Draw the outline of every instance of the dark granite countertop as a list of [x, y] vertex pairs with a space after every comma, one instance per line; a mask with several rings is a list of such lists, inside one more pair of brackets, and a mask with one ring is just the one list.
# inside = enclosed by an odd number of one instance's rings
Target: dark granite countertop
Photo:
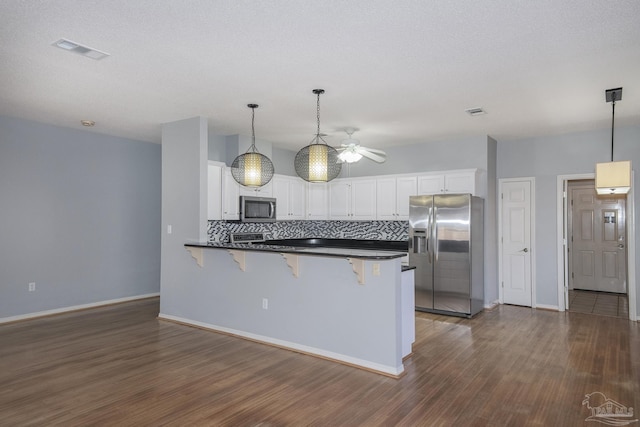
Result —
[[307, 239], [286, 239], [268, 240], [264, 242], [256, 243], [196, 242], [185, 243], [185, 246], [218, 249], [227, 249], [266, 252], [289, 253], [293, 254], [351, 258], [388, 260], [407, 256], [407, 241], [399, 241], [362, 240], [354, 239], [331, 239], [309, 238]]

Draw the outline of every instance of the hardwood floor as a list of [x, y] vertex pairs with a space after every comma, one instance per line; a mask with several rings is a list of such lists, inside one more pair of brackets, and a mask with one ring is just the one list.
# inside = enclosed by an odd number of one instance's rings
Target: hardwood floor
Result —
[[417, 312], [417, 339], [412, 357], [406, 362], [406, 375], [397, 380], [336, 363], [216, 333], [158, 320], [158, 299], [149, 299], [0, 326], [0, 426], [84, 426], [88, 425], [133, 426], [163, 425], [216, 426], [568, 426], [600, 423], [584, 423], [590, 412], [582, 403], [586, 394], [598, 391], [626, 407], [640, 408], [640, 325], [624, 319], [505, 306], [481, 314], [470, 320]]

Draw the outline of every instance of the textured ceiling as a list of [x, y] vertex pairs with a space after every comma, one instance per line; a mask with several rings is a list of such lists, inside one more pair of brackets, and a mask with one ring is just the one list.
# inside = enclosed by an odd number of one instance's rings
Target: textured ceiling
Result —
[[[640, 0], [561, 0], [520, 1], [510, 0], [457, 1], [397, 0], [320, 0], [315, 2], [294, 0], [75, 0], [5, 0], [0, 3], [0, 114], [80, 129], [82, 118], [97, 122], [90, 131], [160, 143], [161, 124], [195, 116], [207, 117], [212, 133], [250, 135], [250, 103], [256, 103], [256, 137], [273, 142], [274, 146], [295, 150], [309, 143], [315, 131], [316, 98], [311, 89], [324, 88], [326, 92], [321, 98], [321, 128], [330, 144], [339, 144], [346, 128], [360, 129], [353, 135], [364, 145], [379, 148], [475, 135], [489, 135], [501, 140], [610, 127], [611, 105], [604, 102], [604, 89], [624, 86], [623, 98], [616, 108], [616, 125], [640, 124]], [[61, 37], [110, 53], [110, 57], [97, 61], [51, 46]], [[463, 110], [482, 106], [489, 114], [472, 118]]]

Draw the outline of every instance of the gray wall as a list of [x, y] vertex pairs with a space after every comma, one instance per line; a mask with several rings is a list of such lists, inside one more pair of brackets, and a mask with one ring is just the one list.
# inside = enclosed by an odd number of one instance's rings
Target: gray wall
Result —
[[221, 162], [225, 162], [227, 155], [227, 150], [226, 137], [222, 135], [218, 135], [208, 131], [208, 159]]
[[[610, 153], [611, 133], [610, 128], [596, 131], [510, 141], [499, 141], [498, 146], [498, 178], [535, 177], [535, 205], [536, 273], [537, 303], [558, 306], [557, 287], [557, 269], [563, 267], [557, 265], [556, 201], [557, 175], [594, 173], [595, 163], [610, 161]], [[635, 167], [640, 164], [640, 127], [615, 128], [615, 160], [630, 159]], [[634, 184], [636, 195], [635, 211], [638, 212], [638, 203], [640, 184], [640, 174], [636, 172]], [[640, 251], [636, 251], [636, 260], [629, 260], [640, 266]], [[640, 246], [640, 237], [636, 235], [636, 247]], [[640, 293], [638, 293], [638, 304], [640, 308]], [[636, 283], [640, 280], [637, 276]]]
[[381, 164], [365, 159], [353, 164], [348, 167], [344, 166], [340, 177], [352, 177], [434, 171], [441, 171], [453, 169], [467, 169], [476, 168], [487, 169], [487, 136], [474, 137], [403, 146], [384, 148], [387, 155], [387, 160]]
[[[159, 292], [160, 274], [160, 145], [131, 140], [0, 116], [0, 259], [0, 319]], [[36, 292], [28, 292], [28, 282], [36, 282]]]
[[[193, 281], [193, 261], [183, 245], [188, 241], [207, 241], [207, 154], [208, 136], [206, 119], [197, 117], [162, 125], [162, 220], [161, 257], [162, 261], [161, 274], [161, 312], [166, 312], [173, 303], [173, 298], [165, 298], [174, 292], [183, 293], [185, 288]], [[169, 225], [172, 231], [168, 232]]]
[[288, 150], [280, 149], [274, 146], [272, 150], [273, 156], [272, 160], [274, 164], [275, 173], [283, 175], [293, 176], [297, 176], [294, 165], [295, 158], [296, 152]]

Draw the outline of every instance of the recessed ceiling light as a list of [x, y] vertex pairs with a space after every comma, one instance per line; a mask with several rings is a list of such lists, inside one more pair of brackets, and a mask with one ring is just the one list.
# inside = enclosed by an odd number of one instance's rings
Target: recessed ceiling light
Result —
[[64, 39], [60, 39], [52, 44], [52, 45], [68, 51], [76, 53], [90, 58], [95, 60], [99, 60], [111, 55], [107, 53], [93, 48], [88, 47], [72, 41]]
[[465, 112], [472, 116], [475, 116], [487, 114], [485, 110], [482, 108], [473, 108], [465, 110]]
[[95, 121], [89, 120], [81, 120], [81, 124], [86, 127], [93, 127], [95, 125]]

